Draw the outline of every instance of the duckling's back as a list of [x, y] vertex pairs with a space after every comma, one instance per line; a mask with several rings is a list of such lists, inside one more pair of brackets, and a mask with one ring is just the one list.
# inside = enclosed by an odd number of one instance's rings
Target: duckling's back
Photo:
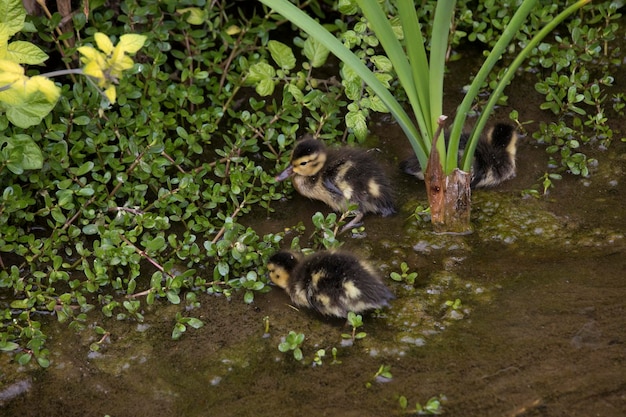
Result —
[[290, 283], [290, 293], [304, 292], [310, 306], [322, 314], [340, 317], [346, 317], [349, 310], [357, 313], [386, 306], [394, 296], [369, 264], [347, 253], [337, 252], [319, 252], [306, 258], [293, 272], [293, 279]]
[[337, 149], [329, 150], [326, 163], [321, 173], [321, 182], [335, 197], [338, 204], [345, 205], [346, 200], [358, 205], [361, 213], [375, 213], [384, 216], [388, 216], [396, 212], [391, 184], [382, 167], [370, 152], [361, 149], [344, 147]]
[[498, 123], [494, 128], [489, 131], [485, 140], [479, 141], [474, 155], [472, 188], [496, 186], [502, 182], [515, 177], [516, 173], [516, 164], [515, 160], [517, 144], [517, 135], [512, 125]]

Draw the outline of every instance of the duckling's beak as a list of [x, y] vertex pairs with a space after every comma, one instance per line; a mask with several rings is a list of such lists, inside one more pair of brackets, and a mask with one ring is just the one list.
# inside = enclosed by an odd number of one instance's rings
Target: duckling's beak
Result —
[[293, 175], [293, 166], [291, 165], [287, 168], [281, 173], [275, 177], [275, 180], [278, 181], [282, 181]]

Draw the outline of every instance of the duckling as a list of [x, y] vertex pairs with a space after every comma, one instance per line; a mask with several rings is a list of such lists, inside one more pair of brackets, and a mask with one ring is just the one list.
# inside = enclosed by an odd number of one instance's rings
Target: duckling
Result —
[[342, 228], [342, 232], [358, 225], [366, 213], [380, 214], [384, 217], [396, 213], [391, 185], [381, 167], [372, 155], [366, 151], [361, 149], [346, 147], [335, 149], [327, 149], [323, 143], [309, 135], [307, 135], [296, 144], [292, 153], [289, 167], [279, 174], [275, 179], [281, 181], [292, 176], [294, 188], [303, 196], [322, 201], [336, 211], [345, 212], [351, 203], [358, 206], [355, 218]]
[[[480, 139], [475, 150], [472, 172], [471, 188], [492, 187], [516, 176], [516, 165], [515, 161], [518, 137], [513, 127], [509, 124], [499, 123], [488, 132], [486, 136]], [[411, 157], [401, 162], [400, 168], [406, 173], [415, 176], [420, 179], [424, 179], [422, 169], [416, 157]], [[461, 137], [459, 154], [461, 155], [469, 139], [469, 135], [463, 134]]]
[[389, 300], [395, 298], [371, 265], [349, 253], [336, 251], [323, 251], [304, 257], [301, 254], [283, 250], [278, 252], [270, 257], [267, 265], [270, 280], [278, 286], [286, 290], [295, 305], [310, 308], [324, 315], [346, 318], [349, 311], [356, 313], [388, 306]]

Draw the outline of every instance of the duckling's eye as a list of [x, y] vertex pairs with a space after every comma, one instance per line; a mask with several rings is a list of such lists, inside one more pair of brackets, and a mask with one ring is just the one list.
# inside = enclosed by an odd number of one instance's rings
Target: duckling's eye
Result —
[[303, 166], [307, 165], [308, 162], [306, 161], [302, 161], [304, 162], [299, 162], [301, 163], [298, 165]]

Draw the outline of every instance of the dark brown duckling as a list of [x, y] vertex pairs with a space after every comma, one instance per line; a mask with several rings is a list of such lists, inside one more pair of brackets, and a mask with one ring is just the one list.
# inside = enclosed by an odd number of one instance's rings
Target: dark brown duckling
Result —
[[327, 149], [322, 142], [308, 135], [298, 141], [292, 153], [290, 166], [275, 178], [278, 182], [292, 176], [294, 188], [303, 196], [322, 201], [338, 212], [346, 212], [350, 203], [358, 206], [355, 218], [341, 229], [344, 231], [356, 226], [361, 220], [364, 214], [371, 213], [387, 216], [396, 213], [391, 185], [389, 180], [380, 165], [370, 153], [361, 149], [349, 147], [343, 147], [335, 149]]
[[[471, 188], [492, 187], [516, 176], [516, 155], [518, 136], [513, 126], [501, 122], [488, 131], [487, 135], [480, 139], [475, 150], [472, 172]], [[400, 166], [403, 171], [420, 179], [424, 178], [422, 170], [417, 157], [411, 157], [401, 162]], [[468, 135], [462, 135], [460, 143], [460, 155], [469, 140]]]
[[347, 252], [323, 251], [304, 257], [300, 254], [289, 251], [280, 251], [270, 257], [267, 265], [269, 273], [270, 280], [278, 286], [286, 290], [295, 305], [303, 307], [309, 307], [323, 315], [346, 318], [349, 311], [358, 313], [387, 306], [394, 297], [370, 264]]

